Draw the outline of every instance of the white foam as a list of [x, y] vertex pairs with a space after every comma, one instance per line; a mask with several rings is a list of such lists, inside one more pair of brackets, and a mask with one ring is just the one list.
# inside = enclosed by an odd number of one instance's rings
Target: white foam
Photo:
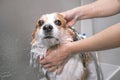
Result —
[[39, 44], [35, 44], [37, 45], [33, 45], [31, 46], [30, 59], [30, 63], [31, 67], [33, 65], [35, 68], [37, 65], [38, 64], [40, 63], [37, 63], [38, 58], [40, 58], [40, 59], [44, 57], [46, 53], [46, 50], [48, 49], [41, 47], [43, 46], [39, 46]]

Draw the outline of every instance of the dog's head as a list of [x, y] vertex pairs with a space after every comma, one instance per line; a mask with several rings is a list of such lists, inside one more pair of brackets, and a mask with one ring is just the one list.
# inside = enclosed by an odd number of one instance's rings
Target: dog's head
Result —
[[36, 24], [36, 28], [33, 33], [33, 39], [32, 43], [35, 43], [36, 41], [40, 43], [41, 41], [42, 43], [43, 44], [47, 46], [50, 46], [63, 42], [67, 40], [72, 40], [70, 41], [74, 40], [72, 39], [74, 34], [72, 30], [67, 26], [66, 25], [66, 21], [62, 15], [58, 13], [54, 13], [50, 14], [43, 15], [37, 20]]

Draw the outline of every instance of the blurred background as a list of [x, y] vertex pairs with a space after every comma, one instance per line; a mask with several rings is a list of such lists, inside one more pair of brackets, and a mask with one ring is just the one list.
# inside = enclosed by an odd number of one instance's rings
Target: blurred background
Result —
[[[38, 18], [43, 14], [55, 12], [60, 12], [65, 11], [72, 8], [90, 3], [94, 1], [95, 0], [0, 0], [0, 80], [39, 80], [39, 75], [37, 72], [38, 70], [33, 68], [29, 66], [29, 60], [30, 46], [31, 38], [32, 40], [31, 34], [35, 27], [35, 23]], [[75, 25], [75, 28], [79, 31], [77, 32], [86, 33], [88, 37], [93, 35], [98, 32], [120, 21], [120, 14], [107, 18], [91, 19], [80, 21]], [[99, 58], [101, 62], [101, 63], [105, 63], [117, 66], [117, 69], [120, 65], [119, 59], [120, 57], [120, 48], [115, 49], [107, 50], [103, 51], [99, 51]], [[120, 75], [120, 71], [118, 69], [118, 72], [114, 74], [116, 75]], [[118, 80], [116, 79], [112, 79], [111, 77], [111, 80]]]

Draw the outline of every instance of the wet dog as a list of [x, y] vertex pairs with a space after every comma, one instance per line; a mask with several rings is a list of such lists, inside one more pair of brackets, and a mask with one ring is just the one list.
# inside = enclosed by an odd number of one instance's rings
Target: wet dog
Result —
[[[78, 39], [75, 32], [74, 31], [74, 30], [67, 26], [66, 25], [66, 21], [61, 14], [57, 13], [53, 13], [51, 14], [47, 14], [43, 15], [38, 19], [36, 23], [36, 27], [32, 35], [33, 37], [31, 44], [32, 45], [31, 54], [31, 58], [30, 62], [31, 64], [33, 63], [35, 64], [38, 57], [41, 58], [45, 57], [46, 56], [46, 52], [48, 48], [52, 47], [59, 44], [63, 44], [67, 42], [70, 42], [78, 40]], [[72, 55], [65, 65], [62, 72], [59, 74], [53, 74], [56, 72], [49, 72], [43, 68], [41, 69], [44, 71], [44, 75], [45, 75], [44, 79], [42, 78], [39, 80], [86, 80], [89, 72], [87, 67], [88, 59], [88, 55], [87, 55], [84, 53], [80, 53], [78, 54]]]

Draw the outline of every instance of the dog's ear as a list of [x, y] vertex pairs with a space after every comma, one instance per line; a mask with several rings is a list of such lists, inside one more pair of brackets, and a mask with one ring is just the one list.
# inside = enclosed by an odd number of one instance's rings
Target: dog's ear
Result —
[[34, 44], [36, 40], [36, 34], [38, 30], [40, 27], [38, 21], [39, 21], [41, 17], [36, 21], [36, 25], [35, 23], [36, 26], [33, 32], [32, 33], [32, 40], [31, 44]]
[[32, 34], [33, 39], [34, 39], [38, 28], [39, 30], [40, 28], [39, 22], [41, 18], [41, 16], [36, 22], [35, 26], [36, 24], [36, 26]]
[[62, 21], [62, 27], [66, 27], [67, 22], [63, 15], [59, 13], [57, 13], [58, 18]]
[[32, 40], [31, 44], [34, 44], [36, 40], [36, 38], [37, 26], [36, 27], [32, 33]]

